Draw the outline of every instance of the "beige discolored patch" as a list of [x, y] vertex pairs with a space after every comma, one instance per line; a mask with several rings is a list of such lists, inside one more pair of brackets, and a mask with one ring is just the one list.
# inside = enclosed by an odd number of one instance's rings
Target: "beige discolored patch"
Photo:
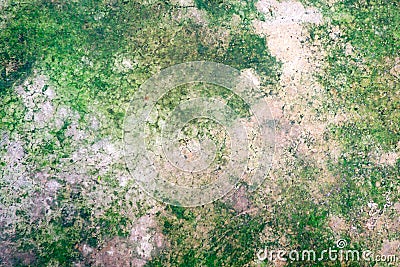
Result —
[[189, 2], [187, 3], [179, 3], [175, 4], [183, 7], [179, 9], [178, 8], [177, 13], [175, 18], [179, 21], [188, 19], [195, 23], [195, 24], [205, 26], [208, 24], [208, 16], [205, 10], [199, 10], [199, 9], [195, 7], [194, 3], [189, 3], [192, 1], [176, 1], [179, 2]]
[[393, 233], [400, 232], [400, 203], [398, 202], [393, 205], [393, 217], [388, 223], [388, 230]]
[[154, 209], [147, 214], [139, 218], [137, 222], [134, 224], [129, 237], [127, 238], [115, 237], [104, 244], [104, 245], [101, 249], [96, 251], [92, 248], [90, 248], [86, 245], [84, 245], [79, 249], [84, 256], [90, 255], [93, 266], [134, 266], [141, 267], [146, 265], [148, 261], [152, 259], [160, 250], [166, 246], [166, 241], [155, 219], [154, 213], [158, 209]]
[[383, 153], [380, 157], [378, 163], [382, 165], [387, 165], [394, 166], [399, 159], [400, 157], [398, 153], [394, 152], [389, 152], [387, 153]]
[[227, 202], [230, 203], [237, 213], [241, 214], [244, 213], [251, 213], [255, 211], [250, 200], [249, 199], [248, 192], [244, 187], [240, 187], [240, 188], [233, 193], [233, 194], [228, 196], [227, 198]]
[[177, 6], [182, 7], [194, 7], [195, 5], [195, 4], [194, 0], [171, 0], [171, 3]]
[[322, 20], [322, 15], [313, 9], [306, 9], [301, 3], [290, 1], [285, 2], [269, 1], [259, 1], [256, 6], [261, 12], [265, 13], [267, 17], [266, 21], [254, 21], [253, 24], [256, 32], [267, 37], [268, 46], [272, 54], [283, 63], [280, 84], [281, 90], [279, 91], [278, 96], [271, 100], [274, 114], [281, 119], [280, 125], [284, 127], [294, 128], [297, 133], [293, 137], [298, 137], [301, 133], [310, 132], [316, 136], [321, 136], [325, 128], [326, 123], [317, 119], [317, 114], [315, 114], [315, 108], [322, 104], [316, 99], [320, 99], [322, 88], [315, 80], [314, 75], [318, 68], [314, 49], [309, 45], [305, 45], [304, 41], [308, 34], [303, 25], [305, 23], [320, 23]]
[[301, 157], [319, 166], [318, 177], [315, 181], [311, 181], [309, 189], [313, 198], [318, 202], [327, 194], [326, 189], [322, 189], [321, 185], [328, 187], [336, 183], [336, 177], [329, 173], [325, 163], [330, 159], [337, 160], [341, 152], [339, 145], [332, 143], [327, 143], [324, 136], [328, 125], [340, 119], [332, 115], [322, 113], [325, 96], [322, 87], [318, 82], [315, 76], [322, 66], [325, 55], [317, 36], [313, 45], [309, 41], [308, 24], [319, 24], [323, 22], [322, 14], [315, 8], [305, 7], [302, 3], [294, 1], [287, 1], [261, 0], [256, 5], [259, 11], [266, 15], [265, 21], [254, 20], [253, 25], [256, 33], [265, 36], [272, 55], [282, 62], [282, 72], [277, 95], [271, 96], [268, 101], [277, 124], [275, 161], [273, 171], [280, 176], [289, 176], [292, 171], [287, 163]]
[[287, 262], [280, 260], [274, 260], [273, 262], [273, 266], [276, 267], [283, 267], [287, 265]]
[[396, 77], [396, 78], [400, 78], [400, 57], [398, 57], [395, 59], [395, 63], [393, 67], [391, 68], [390, 73], [392, 75]]
[[373, 162], [378, 165], [385, 166], [395, 166], [397, 161], [400, 159], [400, 141], [392, 151], [386, 152], [385, 152], [381, 149], [376, 149], [370, 153], [369, 157], [371, 158], [372, 162]]
[[330, 217], [329, 222], [329, 227], [336, 233], [340, 233], [349, 229], [349, 227], [344, 219], [340, 217], [334, 215]]
[[16, 92], [18, 93], [27, 109], [24, 119], [27, 123], [31, 125], [31, 129], [44, 128], [50, 121], [53, 117], [55, 113], [56, 109], [51, 101], [55, 98], [55, 93], [53, 89], [48, 85], [48, 78], [42, 75], [35, 74], [37, 75], [34, 78], [28, 79], [22, 84], [16, 87]]
[[393, 205], [394, 208], [398, 213], [400, 216], [400, 203], [398, 202]]
[[400, 241], [396, 240], [392, 241], [385, 240], [383, 243], [381, 251], [381, 255], [389, 256], [390, 255], [395, 255], [400, 256]]

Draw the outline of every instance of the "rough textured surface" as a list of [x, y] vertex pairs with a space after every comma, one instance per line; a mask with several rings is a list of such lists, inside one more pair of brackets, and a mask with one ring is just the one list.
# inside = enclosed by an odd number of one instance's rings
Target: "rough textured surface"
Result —
[[[30, 2], [0, 0], [0, 266], [230, 266], [318, 266], [319, 262], [259, 261], [256, 256], [258, 249], [281, 250], [321, 250], [337, 247], [337, 240], [345, 240], [349, 249], [370, 250], [376, 255], [399, 255], [400, 221], [399, 59], [397, 1], [323, 1], [318, 0], [288, 1], [261, 0], [257, 1], [150, 0], [142, 1], [84, 1], [34, 0]], [[122, 127], [130, 99], [142, 83], [162, 69], [179, 63], [203, 59], [223, 63], [238, 69], [264, 92], [276, 127], [276, 148], [273, 168], [259, 188], [253, 192], [247, 175], [225, 198], [193, 209], [167, 205], [150, 198], [134, 181], [125, 164]], [[176, 100], [192, 96], [183, 90], [176, 96], [165, 97], [159, 101], [160, 108], [173, 109]], [[181, 148], [187, 157], [196, 157], [197, 143], [189, 143]], [[365, 262], [331, 261], [326, 266], [365, 266]], [[227, 141], [220, 128], [214, 127], [210, 133]], [[221, 94], [231, 106], [244, 104]], [[210, 177], [199, 177], [192, 185], [203, 184]], [[176, 183], [189, 184], [183, 176]], [[371, 266], [385, 266], [374, 260]], [[257, 166], [249, 164], [249, 172]], [[249, 127], [255, 121], [247, 121]]]

